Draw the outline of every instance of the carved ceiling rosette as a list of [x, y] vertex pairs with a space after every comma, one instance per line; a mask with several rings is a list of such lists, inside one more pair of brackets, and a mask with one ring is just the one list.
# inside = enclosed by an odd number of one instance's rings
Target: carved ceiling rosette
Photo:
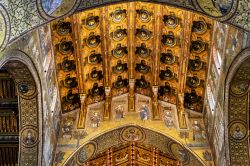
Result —
[[72, 30], [71, 23], [69, 22], [63, 21], [59, 21], [56, 25], [56, 31], [59, 35], [64, 36], [72, 32]]
[[124, 39], [127, 35], [127, 29], [122, 29], [121, 26], [117, 26], [115, 31], [113, 32], [111, 32], [111, 36], [113, 40], [118, 41], [120, 41]]
[[173, 90], [172, 89], [169, 83], [167, 82], [166, 81], [164, 86], [160, 86], [158, 92], [160, 96], [165, 96], [163, 95], [171, 94]]
[[65, 72], [69, 72], [76, 69], [76, 65], [74, 60], [69, 60], [68, 57], [64, 57], [63, 62], [58, 64], [59, 68]]
[[93, 67], [91, 73], [87, 74], [87, 78], [88, 78], [92, 81], [99, 81], [103, 79], [103, 74], [101, 70], [97, 70], [96, 67]]
[[118, 60], [116, 65], [112, 67], [112, 72], [116, 74], [120, 74], [128, 70], [128, 68], [127, 63], [122, 63], [122, 61], [120, 60]]
[[94, 16], [93, 13], [89, 13], [87, 17], [87, 18], [82, 20], [82, 24], [88, 29], [91, 30], [96, 28], [99, 24], [99, 16]]
[[116, 48], [112, 50], [112, 55], [116, 58], [121, 58], [128, 53], [127, 48], [126, 46], [122, 47], [124, 46], [121, 46], [121, 44], [117, 44]]
[[73, 88], [77, 87], [78, 83], [77, 82], [76, 77], [71, 77], [70, 74], [67, 74], [65, 79], [61, 81], [62, 85], [67, 88]]
[[76, 109], [80, 107], [80, 97], [78, 93], [73, 93], [71, 89], [69, 91], [68, 89], [67, 95], [62, 98], [62, 112], [64, 113], [69, 112]]
[[150, 66], [146, 65], [146, 61], [145, 60], [141, 60], [141, 62], [140, 63], [136, 63], [135, 69], [136, 71], [141, 73], [146, 74], [150, 72], [151, 68]]
[[98, 83], [94, 83], [92, 88], [88, 90], [88, 95], [92, 97], [96, 97], [101, 99], [103, 97], [104, 93], [104, 87], [102, 86], [98, 86]]
[[190, 59], [189, 62], [188, 67], [193, 71], [198, 71], [204, 69], [206, 64], [205, 62], [202, 62], [199, 56], [195, 56], [195, 58], [194, 59]]
[[211, 25], [205, 22], [206, 21], [202, 18], [199, 18], [201, 19], [197, 21], [193, 21], [192, 30], [192, 32], [194, 32], [201, 35], [207, 32], [207, 31], [210, 27]]
[[202, 97], [198, 95], [197, 94], [195, 90], [193, 88], [190, 93], [186, 92], [188, 93], [185, 93], [184, 101], [184, 105], [188, 108], [192, 110], [201, 111], [203, 111], [199, 109], [199, 103], [200, 105], [202, 101]]
[[100, 35], [95, 35], [94, 32], [92, 32], [90, 33], [88, 38], [84, 39], [86, 44], [89, 48], [94, 48], [98, 46], [101, 42]]
[[95, 51], [92, 51], [90, 55], [87, 57], [86, 56], [88, 64], [94, 65], [99, 64], [102, 62], [102, 55], [100, 54], [95, 53]]
[[174, 13], [171, 12], [170, 15], [164, 15], [163, 17], [163, 21], [165, 25], [169, 28], [173, 28], [172, 29], [176, 28], [179, 24], [179, 18], [176, 17]]
[[145, 41], [149, 40], [152, 36], [152, 32], [147, 29], [145, 25], [143, 25], [140, 29], [136, 29], [136, 35], [140, 40]]
[[150, 83], [149, 82], [145, 80], [145, 76], [143, 75], [142, 74], [140, 79], [136, 79], [136, 80], [135, 84], [136, 88], [140, 88], [145, 89], [149, 87], [150, 85]]
[[162, 44], [166, 46], [173, 47], [176, 45], [177, 41], [177, 40], [173, 32], [171, 32], [171, 31], [167, 34], [162, 35], [162, 41], [161, 39]]
[[111, 18], [112, 16], [112, 21], [115, 23], [119, 23], [125, 19], [127, 15], [126, 14], [126, 10], [125, 9], [121, 9], [119, 6], [115, 11], [110, 14]]
[[159, 76], [161, 80], [169, 80], [167, 81], [171, 80], [176, 79], [176, 74], [169, 68], [171, 67], [166, 67], [166, 70], [160, 70], [160, 72]]
[[122, 76], [118, 76], [116, 80], [113, 84], [113, 87], [117, 89], [121, 89], [127, 87], [128, 87], [128, 79], [123, 79]]
[[200, 86], [203, 86], [204, 84], [204, 80], [199, 79], [197, 76], [192, 76], [194, 77], [187, 77], [187, 85], [191, 88], [196, 88]]
[[203, 52], [207, 50], [207, 43], [206, 43], [201, 39], [203, 38], [198, 37], [198, 39], [193, 41], [191, 41], [191, 45], [190, 48], [191, 52], [198, 53], [198, 54]]
[[148, 23], [150, 20], [151, 22], [151, 20], [153, 13], [143, 8], [136, 10], [138, 16], [140, 20], [144, 23]]
[[167, 50], [167, 52], [165, 53], [161, 53], [160, 61], [165, 64], [171, 65], [177, 62], [178, 62], [178, 57], [177, 57], [173, 55], [171, 50]]
[[72, 53], [74, 50], [73, 42], [71, 41], [63, 40], [56, 46], [58, 46], [58, 50], [60, 53], [65, 55], [68, 54]]
[[148, 48], [147, 48], [145, 43], [141, 43], [141, 46], [137, 47], [136, 48], [135, 54], [142, 58], [148, 58], [151, 54], [152, 50]]

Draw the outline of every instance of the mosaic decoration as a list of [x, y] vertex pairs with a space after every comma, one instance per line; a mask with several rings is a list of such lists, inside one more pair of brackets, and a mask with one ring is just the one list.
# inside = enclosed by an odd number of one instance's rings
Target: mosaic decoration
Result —
[[[31, 72], [26, 65], [19, 61], [10, 61], [3, 65], [5, 66], [13, 77], [15, 81], [16, 87], [19, 87], [19, 102], [20, 116], [19, 114], [20, 122], [19, 126], [20, 130], [20, 139], [19, 160], [19, 164], [23, 164], [32, 166], [33, 165], [38, 165], [40, 161], [38, 157], [39, 157], [39, 148], [41, 140], [40, 139], [41, 137], [39, 129], [39, 125], [40, 125], [38, 116], [40, 111], [38, 105], [38, 95], [34, 78], [31, 73]], [[16, 51], [9, 54], [14, 57], [17, 55], [25, 60], [26, 56], [24, 53]], [[3, 59], [3, 63], [7, 61], [6, 59]], [[8, 58], [10, 57], [5, 56]], [[31, 63], [30, 61], [27, 62]]]
[[232, 69], [234, 74], [232, 77], [232, 72], [229, 72], [229, 78], [231, 77], [230, 83], [227, 87], [228, 89], [226, 94], [228, 95], [228, 101], [226, 102], [226, 106], [228, 110], [227, 117], [228, 130], [225, 132], [228, 134], [227, 141], [228, 148], [227, 155], [230, 159], [230, 165], [249, 165], [249, 145], [248, 141], [249, 135], [249, 78], [250, 71], [249, 68], [250, 60], [243, 57], [249, 56], [249, 49], [245, 49], [240, 55], [237, 55], [242, 59], [236, 59], [234, 63], [238, 63], [238, 66], [234, 65], [234, 68], [238, 67], [237, 71]]
[[172, 142], [170, 142], [169, 145], [169, 147], [173, 155], [177, 158], [181, 160], [184, 164], [185, 165], [187, 165], [188, 164], [190, 159], [189, 158], [187, 151], [182, 147], [180, 146], [182, 145]]
[[232, 17], [235, 13], [237, 9], [238, 2], [237, 0], [233, 1], [235, 0], [216, 1], [211, 0], [207, 1], [201, 0], [197, 0], [193, 2], [195, 3], [195, 5], [199, 7], [202, 11], [208, 15], [218, 19], [218, 20], [223, 21], [228, 19]]
[[[117, 117], [124, 117], [124, 109], [119, 107], [114, 114], [111, 114], [111, 108], [112, 98], [129, 93], [128, 94], [129, 99], [128, 108], [125, 112], [137, 112], [139, 119], [143, 120], [156, 119], [160, 119], [158, 100], [164, 101], [174, 104], [178, 104], [177, 92], [182, 93], [186, 93], [186, 102], [177, 107], [178, 113], [182, 110], [184, 105], [193, 111], [202, 112], [201, 107], [203, 103], [204, 88], [206, 77], [206, 70], [205, 65], [208, 61], [208, 54], [211, 28], [212, 24], [211, 20], [182, 10], [162, 5], [142, 2], [131, 2], [94, 9], [78, 13], [72, 16], [53, 23], [53, 29], [54, 47], [56, 54], [59, 74], [58, 79], [60, 83], [62, 104], [64, 108], [63, 114], [80, 108], [79, 114], [79, 124], [83, 124], [78, 128], [84, 128], [85, 124], [89, 126], [91, 123], [85, 121], [94, 120], [94, 129], [100, 126], [102, 120], [110, 120], [117, 112]], [[98, 102], [104, 102], [104, 109], [99, 113], [89, 115], [87, 107]], [[143, 95], [139, 98], [149, 98], [151, 103], [143, 104], [147, 107], [143, 108], [141, 104], [137, 104], [140, 108], [136, 108], [135, 104], [136, 100], [135, 96]], [[184, 34], [185, 40], [179, 40], [184, 37], [179, 34]], [[187, 27], [183, 27], [184, 23]], [[61, 30], [64, 26], [65, 30]], [[181, 48], [184, 44], [185, 48]], [[188, 67], [188, 74], [186, 70]]]
[[[172, 159], [181, 161], [185, 165], [206, 165], [198, 159], [188, 150], [184, 148], [184, 146], [174, 141], [170, 138], [154, 131], [136, 126], [131, 125], [131, 126], [122, 127], [108, 132], [101, 135], [95, 138], [89, 143], [85, 144], [71, 155], [63, 165], [67, 165], [72, 162], [77, 158], [77, 164], [89, 163], [93, 160], [103, 156], [103, 157], [95, 162], [101, 162], [104, 160], [109, 160], [101, 154], [106, 154], [105, 152], [112, 147], [121, 147], [130, 142], [133, 146], [137, 147], [134, 149], [126, 150], [120, 153], [119, 159], [117, 155], [116, 150], [109, 151], [109, 153], [112, 153], [112, 156], [117, 156], [117, 160], [115, 162], [123, 161], [127, 161], [125, 155], [133, 153], [137, 160], [144, 162], [149, 161], [144, 164], [149, 164], [148, 162], [152, 160], [149, 157], [145, 151], [138, 149], [145, 144], [149, 146], [153, 146], [156, 149], [164, 154], [163, 156], [158, 156], [162, 158], [167, 157]], [[154, 163], [163, 162], [164, 164], [164, 159], [162, 161], [160, 160], [154, 161]], [[134, 143], [138, 141], [139, 139], [141, 143]], [[137, 145], [142, 145], [138, 147]], [[79, 163], [79, 159], [81, 160]]]
[[2, 51], [6, 46], [9, 39], [10, 26], [10, 22], [7, 10], [0, 4], [0, 51]]
[[122, 132], [121, 133], [121, 139], [125, 141], [132, 142], [138, 142], [143, 141], [144, 137], [145, 137], [145, 133], [143, 133], [142, 129], [141, 129], [137, 127], [132, 127], [134, 126], [130, 127], [124, 128]]
[[37, 0], [38, 5], [38, 10], [41, 14], [43, 18], [47, 19], [56, 18], [63, 16], [67, 14], [69, 14], [76, 10], [76, 9], [79, 5], [80, 4], [80, 0], [74, 0], [70, 1], [64, 0]]
[[95, 142], [91, 142], [87, 144], [82, 147], [81, 148], [78, 153], [77, 156], [77, 163], [80, 164], [84, 164], [86, 160], [87, 160], [93, 156], [95, 152], [97, 147], [95, 146], [97, 146]]

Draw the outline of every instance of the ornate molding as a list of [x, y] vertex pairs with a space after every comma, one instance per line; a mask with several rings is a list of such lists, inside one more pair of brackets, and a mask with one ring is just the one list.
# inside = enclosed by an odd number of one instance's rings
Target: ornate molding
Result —
[[37, 72], [31, 59], [24, 53], [18, 50], [13, 50], [3, 54], [3, 55], [0, 59], [0, 67], [5, 66], [9, 72], [10, 72], [14, 79], [18, 90], [19, 104], [20, 129], [19, 156], [19, 165], [29, 165], [31, 166], [36, 165], [41, 165], [42, 153], [42, 104], [41, 93], [40, 80]]

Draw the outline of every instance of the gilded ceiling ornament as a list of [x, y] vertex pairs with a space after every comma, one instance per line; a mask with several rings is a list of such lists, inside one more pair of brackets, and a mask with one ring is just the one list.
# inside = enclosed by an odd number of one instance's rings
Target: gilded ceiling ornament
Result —
[[86, 28], [90, 30], [96, 28], [99, 24], [99, 16], [94, 16], [93, 13], [89, 13], [87, 18], [82, 20], [82, 23]]
[[68, 22], [61, 21], [60, 23], [59, 21], [57, 25], [56, 23], [56, 30], [59, 35], [63, 36], [68, 34], [72, 32], [71, 24], [72, 23]]
[[147, 29], [145, 25], [143, 25], [140, 29], [136, 29], [136, 35], [140, 40], [145, 41], [149, 39], [150, 39], [151, 35], [152, 37], [152, 32]]
[[198, 38], [197, 40], [193, 41], [191, 41], [191, 52], [198, 53], [202, 53], [200, 52], [206, 51], [207, 47], [207, 43], [203, 42], [202, 38]]
[[135, 70], [141, 73], [146, 74], [150, 72], [151, 68], [150, 66], [146, 65], [146, 61], [145, 60], [141, 60], [141, 62], [140, 63], [136, 63], [136, 65]]
[[158, 91], [159, 95], [162, 96], [167, 95], [165, 94], [170, 94], [172, 90], [171, 91], [171, 87], [169, 83], [167, 82], [166, 81], [164, 86], [160, 86], [159, 90]]
[[99, 96], [103, 96], [104, 94], [104, 87], [102, 86], [98, 86], [98, 83], [94, 83], [92, 89], [89, 89], [88, 91], [88, 95], [93, 96], [91, 97]]
[[113, 87], [117, 89], [120, 89], [128, 86], [128, 79], [122, 79], [122, 76], [118, 76], [116, 81], [113, 83]]
[[116, 23], [120, 23], [122, 21], [126, 18], [126, 10], [125, 9], [121, 9], [119, 6], [115, 11], [110, 14], [111, 18], [112, 16], [112, 21]]
[[166, 70], [160, 70], [160, 72], [159, 76], [161, 80], [168, 80], [168, 81], [173, 79], [176, 78], [176, 74], [172, 71], [171, 71], [170, 67], [166, 67]]
[[70, 74], [67, 74], [65, 80], [62, 80], [62, 83], [64, 87], [71, 88], [77, 87], [78, 83], [77, 82], [76, 77], [70, 77]]
[[76, 69], [75, 61], [73, 60], [68, 60], [68, 57], [64, 57], [63, 62], [58, 64], [60, 69], [61, 69], [66, 72], [68, 72]]
[[175, 14], [171, 12], [170, 15], [164, 15], [163, 17], [163, 21], [165, 25], [169, 28], [176, 28], [179, 23], [179, 19], [175, 16]]
[[193, 71], [198, 71], [204, 68], [205, 66], [205, 62], [202, 62], [199, 56], [195, 56], [195, 59], [189, 59], [189, 62], [188, 67]]
[[143, 75], [142, 74], [140, 79], [136, 79], [136, 80], [135, 84], [136, 88], [140, 88], [145, 89], [149, 87], [150, 85], [150, 83], [145, 80], [145, 76]]
[[86, 39], [84, 39], [88, 47], [93, 48], [97, 47], [101, 42], [100, 35], [95, 35], [94, 32], [92, 32], [88, 35], [90, 36]]
[[89, 76], [87, 76], [90, 80], [95, 81], [97, 81], [102, 79], [103, 77], [102, 71], [100, 69], [99, 71], [95, 69], [97, 68], [95, 67], [93, 67], [91, 73], [87, 75]]
[[192, 32], [194, 32], [198, 34], [203, 34], [207, 31], [208, 27], [208, 25], [203, 18], [202, 19], [201, 17], [199, 21], [193, 21], [192, 30]]
[[139, 18], [142, 22], [146, 23], [150, 21], [153, 14], [154, 13], [150, 12], [147, 10], [143, 8], [142, 9], [136, 10], [137, 14], [138, 14]]
[[58, 46], [58, 51], [63, 54], [65, 55], [66, 54], [72, 53], [74, 51], [73, 42], [71, 41], [62, 40], [57, 46]]
[[249, 90], [249, 81], [239, 81], [232, 83], [230, 88], [231, 92], [232, 93], [236, 95], [241, 95], [245, 93]]
[[122, 29], [120, 28], [122, 27], [118, 26], [115, 31], [111, 33], [111, 35], [113, 39], [113, 40], [118, 41], [120, 41], [124, 39], [127, 35], [127, 30], [126, 29]]
[[62, 112], [65, 113], [70, 111], [75, 110], [75, 109], [80, 107], [80, 98], [78, 93], [72, 93], [72, 90], [69, 90], [67, 94], [67, 95], [62, 98]]
[[128, 68], [127, 63], [122, 63], [122, 61], [120, 60], [118, 60], [116, 66], [114, 66], [112, 67], [112, 71], [117, 74], [119, 74], [123, 73], [123, 72], [128, 70]]
[[141, 43], [141, 46], [140, 47], [136, 47], [136, 49], [135, 54], [142, 58], [146, 58], [150, 56], [152, 51], [151, 49], [147, 48], [145, 43]]
[[102, 58], [101, 54], [96, 54], [95, 51], [92, 51], [90, 55], [90, 56], [87, 57], [87, 62], [90, 64], [95, 65], [93, 64], [98, 64], [102, 62]]
[[167, 34], [162, 35], [162, 39], [161, 42], [164, 43], [162, 44], [166, 46], [173, 47], [176, 45], [176, 36], [175, 38], [173, 31], [172, 33], [171, 31]]
[[163, 63], [170, 65], [171, 65], [176, 62], [178, 62], [178, 57], [177, 57], [173, 55], [171, 50], [167, 50], [167, 52], [165, 53], [161, 53], [160, 61]]
[[121, 44], [117, 44], [116, 48], [113, 50], [112, 51], [112, 55], [116, 58], [121, 58], [128, 53], [127, 48], [126, 46], [122, 47]]
[[203, 85], [204, 81], [199, 79], [197, 76], [192, 76], [194, 77], [187, 77], [187, 85], [191, 88], [195, 88], [201, 85]]
[[185, 93], [184, 101], [184, 105], [188, 108], [192, 110], [195, 110], [196, 109], [196, 105], [200, 103], [202, 98], [202, 97], [197, 95], [196, 91], [194, 89], [193, 88], [190, 93]]

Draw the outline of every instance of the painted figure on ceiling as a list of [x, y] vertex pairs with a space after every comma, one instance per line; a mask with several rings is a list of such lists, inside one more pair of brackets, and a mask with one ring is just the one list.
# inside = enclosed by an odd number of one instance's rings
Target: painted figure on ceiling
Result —
[[118, 120], [125, 118], [124, 117], [124, 109], [122, 105], [118, 105], [115, 109], [116, 116], [114, 117]]
[[173, 118], [171, 112], [167, 111], [166, 112], [164, 118], [165, 125], [169, 128], [173, 128], [174, 127], [174, 123]]
[[149, 111], [146, 105], [142, 105], [142, 107], [140, 111], [140, 119], [144, 121], [149, 119]]
[[27, 133], [26, 138], [25, 136], [24, 143], [27, 145], [31, 145], [35, 143], [35, 140], [32, 130], [28, 130]]
[[236, 139], [241, 139], [245, 136], [244, 135], [241, 130], [239, 126], [236, 126], [235, 130], [233, 134], [233, 137]]
[[94, 112], [91, 117], [91, 125], [94, 129], [95, 128], [99, 127], [101, 118], [100, 115], [100, 113], [98, 112]]

